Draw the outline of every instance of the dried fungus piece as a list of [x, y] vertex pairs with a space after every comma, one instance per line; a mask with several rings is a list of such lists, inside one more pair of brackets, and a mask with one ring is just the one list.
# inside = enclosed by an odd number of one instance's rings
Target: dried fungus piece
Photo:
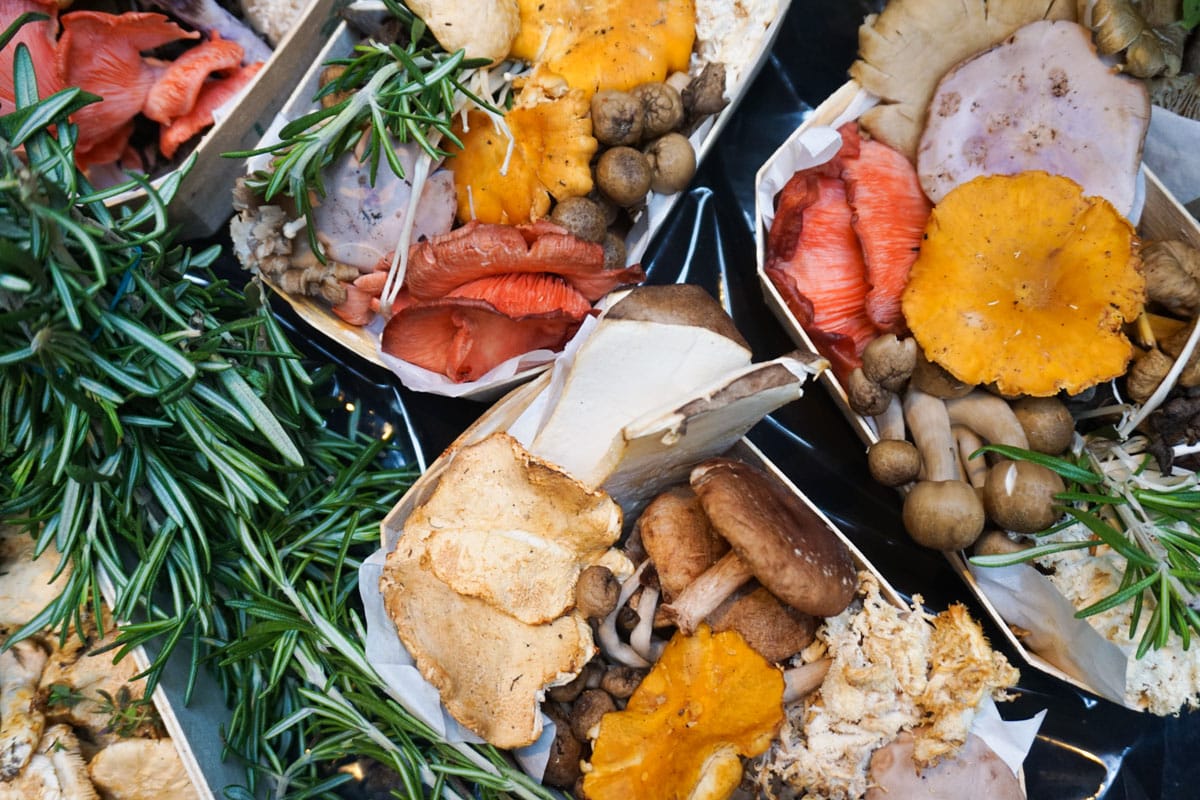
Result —
[[864, 113], [859, 122], [873, 136], [900, 151], [914, 162], [929, 102], [941, 77], [958, 63], [1004, 40], [1020, 27], [1040, 19], [1073, 20], [1077, 17], [1075, 0], [891, 0], [880, 14], [869, 16], [859, 31], [859, 59], [852, 64], [849, 74], [865, 88], [882, 99], [880, 104]]
[[1069, 179], [1032, 171], [1015, 176], [979, 177], [953, 190], [932, 212], [921, 252], [912, 269], [903, 300], [904, 316], [927, 357], [969, 385], [995, 382], [1001, 394], [1048, 396], [1064, 390], [1071, 394], [1124, 373], [1133, 351], [1121, 327], [1142, 312], [1145, 286], [1135, 251], [1136, 239], [1132, 225], [1102, 198], [1084, 197], [1079, 186]]
[[750, 648], [737, 632], [713, 633], [703, 625], [691, 636], [675, 634], [657, 663], [630, 698], [626, 710], [605, 715], [601, 721], [590, 764], [584, 779], [584, 791], [589, 800], [625, 800], [636, 797], [686, 798], [693, 800], [715, 800], [729, 796], [743, 779], [741, 757], [757, 757], [767, 749], [784, 719], [782, 702], [784, 685], [783, 673]]

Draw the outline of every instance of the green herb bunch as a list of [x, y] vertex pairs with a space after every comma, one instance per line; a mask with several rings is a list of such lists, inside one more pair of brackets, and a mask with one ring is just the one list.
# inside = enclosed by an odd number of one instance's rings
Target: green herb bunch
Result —
[[[378, 523], [414, 478], [393, 442], [359, 433], [357, 414], [343, 433], [326, 423], [334, 398], [322, 394], [327, 371], [311, 375], [253, 284], [245, 292], [215, 275], [216, 247], [197, 252], [172, 242], [165, 209], [183, 171], [156, 190], [139, 180], [147, 200], [138, 208], [109, 209], [104, 201], [130, 186], [94, 191], [74, 167], [75, 129], [67, 117], [93, 99], [73, 88], [39, 99], [29, 52], [19, 44], [14, 61], [16, 111], [0, 118], [0, 523], [22, 526], [36, 539], [36, 553], [59, 550], [66, 587], [55, 601], [5, 643], [6, 647], [49, 626], [68, 636], [89, 612], [97, 621], [107, 591], [119, 626], [117, 657], [144, 643], [156, 654], [144, 676], [153, 688], [173, 651], [190, 655], [189, 687], [205, 667], [217, 677], [233, 714], [225, 733], [228, 750], [248, 766], [246, 786], [224, 788], [227, 797], [250, 797], [266, 783], [278, 798], [333, 797], [350, 776], [336, 771], [339, 763], [366, 755], [401, 775], [408, 797], [544, 797], [548, 795], [492, 749], [444, 743], [399, 704], [362, 653], [363, 625], [354, 586], [361, 559], [378, 547]], [[20, 21], [0, 37], [0, 47], [10, 40]]]
[[[1153, 455], [1140, 451], [1137, 440], [1123, 443], [1098, 436], [1089, 438], [1076, 459], [1060, 458], [1008, 446], [990, 445], [980, 450], [1043, 465], [1064, 479], [1066, 491], [1055, 496], [1066, 516], [1064, 523], [1035, 535], [1046, 541], [1014, 554], [972, 557], [972, 564], [995, 567], [1029, 562], [1062, 552], [1106, 546], [1125, 563], [1119, 587], [1112, 593], [1075, 613], [1082, 619], [1128, 603], [1130, 617], [1128, 637], [1138, 640], [1137, 658], [1165, 646], [1176, 635], [1185, 649], [1200, 629], [1200, 513], [1200, 486], [1194, 473], [1164, 476], [1157, 472]], [[1054, 535], [1074, 525], [1083, 525], [1089, 536], [1058, 537]]]
[[413, 142], [437, 161], [446, 155], [442, 141], [462, 145], [452, 130], [453, 115], [461, 102], [468, 101], [487, 108], [492, 107], [467, 89], [463, 82], [469, 71], [488, 65], [488, 59], [467, 59], [463, 50], [448, 54], [429, 36], [424, 22], [396, 0], [383, 0], [392, 17], [408, 29], [404, 43], [384, 43], [368, 39], [355, 46], [351, 57], [330, 60], [326, 80], [313, 99], [333, 101], [286, 124], [279, 132], [279, 142], [254, 150], [230, 153], [229, 157], [246, 158], [264, 154], [273, 156], [269, 169], [246, 182], [269, 203], [281, 195], [291, 198], [308, 222], [309, 246], [323, 259], [313, 220], [313, 200], [325, 197], [323, 171], [348, 153], [354, 152], [369, 165], [370, 181], [374, 183], [381, 160], [399, 177], [406, 177], [394, 144]]

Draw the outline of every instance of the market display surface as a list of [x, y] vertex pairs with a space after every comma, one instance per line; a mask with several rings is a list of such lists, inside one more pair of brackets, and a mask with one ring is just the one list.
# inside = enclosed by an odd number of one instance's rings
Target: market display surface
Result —
[[[848, 372], [834, 349], [824, 362], [794, 355], [789, 331], [769, 314], [753, 268], [755, 174], [816, 106], [843, 84], [869, 4], [794, 4], [771, 61], [641, 260], [650, 287], [600, 299], [565, 360], [493, 407], [398, 389], [391, 374], [323, 348], [306, 325], [283, 313], [284, 326], [222, 284], [180, 280], [181, 269], [207, 277], [213, 252], [150, 251], [127, 224], [97, 252], [81, 246], [105, 225], [96, 203], [80, 205], [84, 228], [67, 228], [67, 250], [47, 250], [58, 274], [88, 273], [97, 290], [73, 318], [56, 307], [56, 284], [5, 283], [60, 317], [40, 341], [95, 341], [98, 358], [77, 360], [60, 344], [5, 361], [6, 521], [23, 525], [76, 560], [65, 601], [36, 625], [61, 624], [75, 603], [111, 599], [121, 617], [156, 621], [127, 629], [124, 642], [173, 645], [176, 669], [151, 672], [180, 713], [215, 680], [231, 709], [206, 718], [206, 728], [226, 724], [233, 753], [262, 766], [247, 773], [213, 747], [196, 751], [207, 790], [241, 785], [282, 796], [543, 797], [557, 787], [576, 796], [870, 796], [868, 785], [914, 776], [914, 759], [993, 797], [1188, 797], [1197, 735], [1186, 688], [1142, 714], [1140, 694], [1106, 696], [1040, 672], [941, 553], [910, 541], [900, 494], [873, 479], [856, 429], [825, 385]], [[1092, 464], [1072, 463], [1062, 435], [1022, 425], [1026, 409], [1014, 409], [1024, 442], [1060, 460], [1005, 450], [1010, 473], [1033, 465], [1089, 488], [1078, 502], [1095, 502], [1095, 487], [1122, 480], [1137, 450], [1104, 450]], [[844, 169], [813, 181], [813, 208], [836, 209], [852, 197], [869, 216], [872, 179], [904, 172], [872, 133], [856, 135], [842, 121]], [[1090, 555], [1112, 593], [1126, 564], [1141, 586], [1176, 588], [1108, 530], [1092, 523], [1077, 547], [1069, 530], [1047, 555], [1067, 582], [1097, 585], [1066, 559]], [[1152, 260], [1126, 222], [1044, 175], [1032, 190], [999, 188], [999, 197], [1063, 193], [1055, 212], [1082, 214], [1102, 245], [1076, 234], [1071, 245], [1109, 255], [1111, 275], [1128, 274], [1124, 251]], [[1191, 311], [1171, 309], [1149, 322], [1157, 349], [1136, 329], [1130, 344], [1161, 364], [1139, 404], [1150, 400]], [[1157, 659], [1173, 634], [1171, 616], [1153, 612], [1167, 591], [1146, 602], [1128, 649]], [[1031, 720], [1026, 755], [996, 759], [992, 734], [966, 735], [974, 716], [986, 730], [997, 711], [1005, 720]], [[825, 553], [827, 585], [813, 597], [811, 574], [792, 586], [780, 575], [788, 550]], [[904, 302], [868, 299], [863, 325], [905, 337]], [[881, 275], [875, 228], [853, 231], [846, 241], [861, 247], [864, 295]], [[758, 514], [776, 531], [797, 527], [776, 555], [736, 530]], [[422, 695], [379, 659], [378, 643], [409, 653], [411, 671], [434, 685]], [[1137, 487], [1138, 507], [1169, 510], [1189, 497], [1160, 481]], [[49, 219], [36, 197], [11, 195], [9, 215]], [[1137, 282], [1105, 282], [1103, 305], [1119, 308]], [[308, 386], [306, 364], [332, 363], [334, 383]], [[775, 627], [763, 640], [742, 623], [765, 607]], [[956, 776], [954, 765], [975, 757], [997, 788], [982, 790], [978, 771]], [[1186, 275], [1187, 251], [1164, 247], [1163, 267]], [[917, 179], [910, 214], [939, 212]], [[11, 374], [50, 399], [39, 410], [25, 402]], [[992, 407], [997, 395], [977, 393], [939, 405]], [[216, 261], [217, 276], [244, 279], [228, 251]], [[662, 546], [696, 536], [687, 558]], [[673, 356], [631, 357], [650, 341]], [[1080, 506], [1076, 518], [1093, 523], [1107, 512]], [[93, 563], [103, 563], [117, 591], [102, 587]], [[301, 346], [306, 363], [269, 354]], [[1036, 533], [1048, 522], [995, 522]], [[975, 425], [980, 443], [1000, 440], [988, 426]], [[147, 466], [129, 457], [157, 442]], [[1096, 375], [1114, 369], [1098, 360], [1080, 365]], [[1137, 686], [1165, 683], [1157, 666]], [[246, 486], [219, 476], [255, 475]], [[30, 261], [5, 261], [23, 276]], [[97, 437], [80, 435], [90, 415]], [[735, 510], [749, 496], [756, 513]], [[40, 369], [20, 371], [31, 354]]]

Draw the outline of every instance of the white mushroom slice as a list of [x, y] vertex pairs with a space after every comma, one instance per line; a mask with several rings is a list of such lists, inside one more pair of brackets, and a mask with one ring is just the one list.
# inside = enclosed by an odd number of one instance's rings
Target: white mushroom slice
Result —
[[100, 800], [89, 776], [87, 765], [84, 761], [80, 749], [80, 745], [72, 729], [68, 725], [58, 724], [48, 727], [43, 735], [34, 759], [48, 758], [52, 766], [63, 800]]
[[182, 761], [172, 741], [167, 739], [127, 739], [108, 745], [95, 755], [89, 765], [90, 776], [95, 786], [107, 800], [198, 800], [198, 795], [187, 774]]
[[516, 0], [475, 0], [471, 2], [435, 2], [431, 0], [409, 0], [408, 7], [424, 21], [433, 35], [446, 51], [451, 53], [465, 48], [467, 58], [486, 58], [496, 61], [503, 59], [508, 53], [520, 29], [520, 17], [519, 6]]
[[39, 558], [34, 559], [35, 540], [18, 526], [0, 526], [0, 581], [0, 626], [16, 628], [27, 623], [60, 595], [70, 573], [69, 565], [56, 579], [53, 575], [62, 558], [52, 542]]
[[47, 659], [46, 652], [31, 640], [23, 640], [0, 655], [0, 781], [8, 781], [14, 778], [29, 761], [41, 739], [45, 721], [44, 716], [37, 706], [38, 684]]
[[75, 800], [69, 795], [65, 794], [54, 765], [47, 755], [34, 753], [18, 776], [8, 781], [0, 781], [0, 800]]
[[953, 188], [983, 174], [1013, 175], [1031, 169], [1068, 177], [1082, 186], [1085, 195], [1106, 197], [1120, 213], [1128, 214], [1133, 206], [1136, 178], [1150, 114], [1149, 96], [1144, 83], [1118, 75], [1098, 57], [1087, 28], [1065, 21], [1039, 21], [1021, 28], [1005, 42], [957, 66], [943, 77], [930, 103], [916, 161], [922, 187], [936, 204]]

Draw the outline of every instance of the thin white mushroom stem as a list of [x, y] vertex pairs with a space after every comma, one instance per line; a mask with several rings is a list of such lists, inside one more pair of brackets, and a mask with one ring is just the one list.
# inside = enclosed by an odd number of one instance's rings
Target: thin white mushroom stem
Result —
[[952, 431], [946, 402], [940, 398], [926, 393], [910, 385], [907, 389], [903, 402], [904, 416], [914, 442], [922, 456], [924, 481], [947, 481], [960, 479], [960, 468], [957, 456], [957, 447]]
[[730, 595], [754, 576], [748, 565], [734, 552], [730, 550], [715, 564], [694, 580], [669, 604], [664, 606], [664, 610], [682, 632], [689, 635]]
[[659, 589], [655, 586], [643, 586], [642, 591], [635, 609], [639, 617], [638, 623], [630, 635], [630, 645], [635, 652], [649, 663], [655, 661], [652, 637], [654, 619], [660, 593]]
[[784, 671], [785, 686], [783, 700], [785, 704], [796, 702], [817, 689], [822, 685], [832, 663], [832, 658], [823, 658], [816, 661], [790, 668]]
[[629, 578], [622, 583], [617, 602], [613, 609], [602, 622], [599, 628], [598, 636], [602, 650], [608, 657], [626, 666], [639, 667], [649, 667], [651, 662], [642, 656], [632, 647], [621, 640], [617, 632], [616, 625], [617, 615], [640, 585], [640, 577], [651, 560], [645, 559], [635, 570]]
[[902, 402], [898, 394], [893, 394], [888, 406], [882, 413], [873, 418], [880, 440], [905, 440], [906, 432]]
[[971, 457], [983, 444], [983, 440], [970, 429], [962, 425], [952, 425], [952, 430], [958, 449], [960, 459], [964, 469], [967, 480], [973, 487], [982, 488], [986, 482], [988, 467], [986, 458], [982, 455]]
[[948, 400], [945, 403], [951, 423], [966, 426], [991, 444], [999, 444], [1028, 449], [1029, 445], [1028, 439], [1015, 413], [1007, 400], [982, 390], [977, 389], [962, 397]]

